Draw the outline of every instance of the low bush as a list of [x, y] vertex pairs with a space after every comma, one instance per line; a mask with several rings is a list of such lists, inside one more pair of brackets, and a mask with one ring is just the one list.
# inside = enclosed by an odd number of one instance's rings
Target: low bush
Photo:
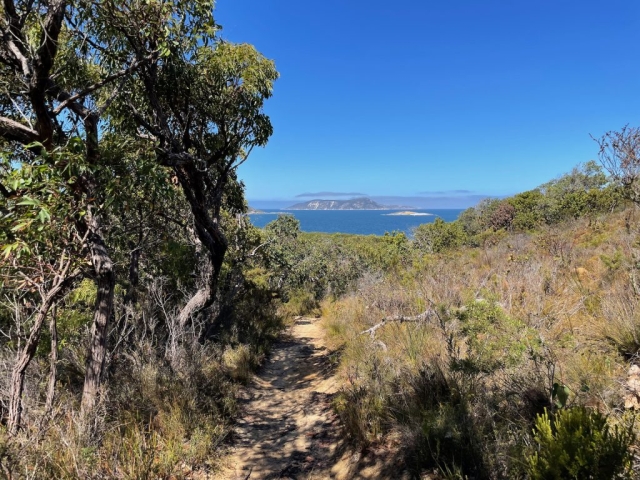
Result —
[[536, 445], [536, 451], [527, 457], [527, 471], [532, 480], [590, 479], [607, 480], [617, 478], [627, 478], [631, 473], [631, 453], [629, 448], [634, 439], [632, 426], [626, 428], [619, 425], [611, 426], [606, 416], [597, 411], [589, 410], [583, 407], [558, 410], [551, 418], [547, 412], [537, 418], [534, 430], [534, 438]]

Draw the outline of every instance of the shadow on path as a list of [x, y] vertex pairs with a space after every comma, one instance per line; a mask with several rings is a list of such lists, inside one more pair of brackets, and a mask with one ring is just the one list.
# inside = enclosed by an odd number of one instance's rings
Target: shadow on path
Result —
[[236, 425], [231, 453], [226, 460], [224, 469], [218, 478], [228, 480], [269, 480], [276, 479], [309, 480], [404, 479], [408, 477], [395, 452], [381, 445], [364, 452], [352, 449], [345, 440], [345, 434], [338, 418], [330, 406], [337, 389], [337, 383], [318, 319], [299, 318], [286, 336], [274, 346], [270, 358], [242, 394], [240, 401], [242, 412]]
[[233, 449], [222, 478], [233, 479], [280, 479], [335, 478], [329, 471], [341, 441], [342, 433], [338, 419], [331, 408], [331, 399], [337, 390], [328, 353], [322, 342], [322, 332], [316, 319], [299, 319], [284, 338], [275, 345], [267, 362], [244, 392], [240, 400], [242, 412], [235, 431]]

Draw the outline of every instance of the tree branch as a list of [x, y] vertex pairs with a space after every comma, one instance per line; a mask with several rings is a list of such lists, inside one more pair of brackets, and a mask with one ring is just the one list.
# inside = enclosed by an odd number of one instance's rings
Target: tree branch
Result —
[[62, 25], [67, 4], [66, 0], [55, 0], [50, 2], [50, 6], [44, 21], [40, 45], [36, 53], [35, 66], [35, 85], [40, 89], [45, 87], [58, 50], [58, 40]]
[[148, 122], [144, 118], [133, 105], [129, 102], [128, 106], [134, 119], [138, 122], [138, 124], [148, 131], [148, 132], [159, 140], [163, 138], [163, 137], [159, 129], [153, 126]]
[[51, 69], [58, 51], [58, 40], [62, 25], [67, 4], [66, 0], [55, 0], [50, 2], [48, 10], [43, 23], [40, 46], [37, 50], [29, 86], [29, 96], [37, 120], [36, 124], [41, 140], [47, 147], [51, 146], [54, 133], [54, 124], [46, 100], [47, 87], [51, 82], [50, 77]]
[[182, 165], [195, 165], [195, 158], [190, 154], [186, 152], [172, 153], [163, 152], [160, 156], [161, 162], [160, 160], [161, 165], [169, 167], [176, 167]]
[[71, 95], [59, 104], [53, 112], [54, 116], [58, 114], [71, 103], [86, 96], [113, 81], [134, 72], [139, 66], [154, 59], [159, 55], [155, 52], [150, 55], [142, 59], [135, 62], [127, 68], [121, 70], [88, 87], [82, 91], [73, 95]]
[[38, 140], [39, 138], [38, 132], [12, 119], [4, 117], [0, 117], [0, 136], [11, 141], [16, 141], [25, 144], [31, 143]]
[[25, 49], [25, 44], [21, 29], [21, 20], [17, 13], [13, 0], [3, 0], [4, 14], [4, 18], [6, 22], [6, 29], [3, 27], [2, 34], [3, 40], [9, 50], [14, 57], [17, 64], [25, 77], [31, 76], [31, 68], [27, 59]]

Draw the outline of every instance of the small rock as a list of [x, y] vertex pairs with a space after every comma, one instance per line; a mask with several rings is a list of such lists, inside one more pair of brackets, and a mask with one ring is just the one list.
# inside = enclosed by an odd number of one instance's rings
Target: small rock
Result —
[[626, 391], [624, 398], [625, 408], [628, 409], [636, 410], [640, 409], [640, 367], [634, 364], [629, 368], [627, 380], [625, 385]]

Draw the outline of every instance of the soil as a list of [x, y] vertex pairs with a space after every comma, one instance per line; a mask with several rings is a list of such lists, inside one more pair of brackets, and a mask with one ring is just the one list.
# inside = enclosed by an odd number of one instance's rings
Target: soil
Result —
[[[295, 323], [275, 346], [267, 362], [241, 394], [242, 411], [235, 429], [231, 451], [218, 478], [232, 480], [260, 480], [281, 479], [304, 480], [329, 479], [344, 480], [357, 479], [402, 478], [396, 466], [385, 460], [386, 455], [376, 455], [372, 450], [365, 455], [349, 446], [339, 420], [331, 406], [331, 402], [338, 389], [337, 379], [333, 376], [333, 363], [324, 342], [324, 334], [318, 319], [298, 318]], [[384, 472], [392, 469], [393, 474]]]

